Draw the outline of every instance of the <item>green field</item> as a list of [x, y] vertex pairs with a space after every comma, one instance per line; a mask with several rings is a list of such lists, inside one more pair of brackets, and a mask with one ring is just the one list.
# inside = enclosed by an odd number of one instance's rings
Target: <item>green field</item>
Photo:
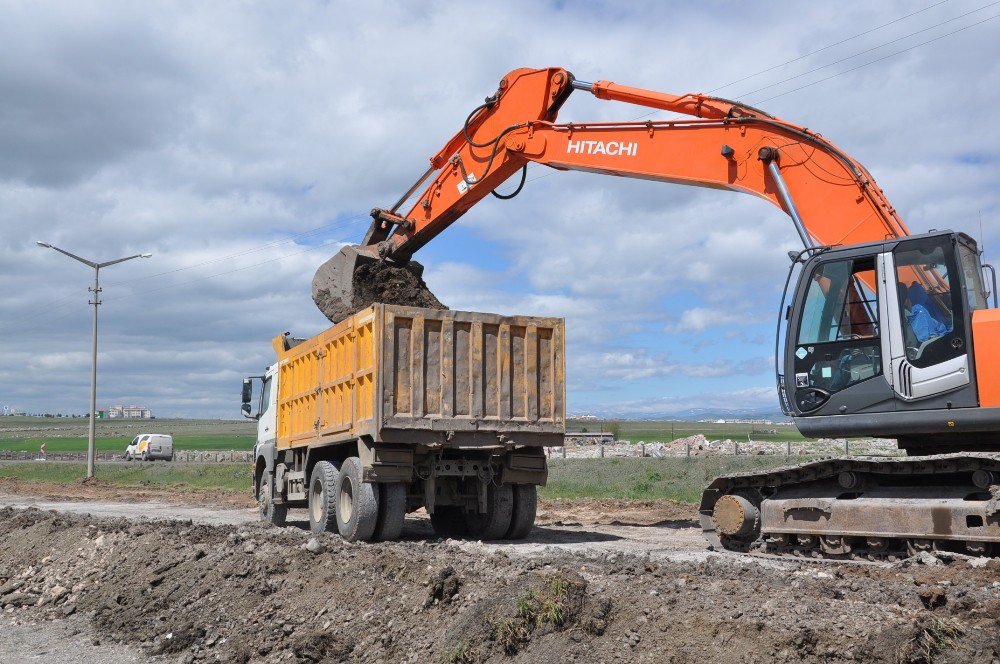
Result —
[[[540, 490], [542, 498], [582, 498], [644, 500], [666, 499], [696, 503], [703, 488], [716, 476], [732, 472], [759, 470], [805, 461], [808, 457], [759, 456], [729, 457], [672, 458], [551, 459], [548, 485]], [[96, 470], [97, 479], [116, 485], [164, 487], [168, 486], [246, 491], [250, 486], [249, 464], [144, 464], [135, 466], [119, 464], [98, 464]], [[16, 464], [0, 464], [0, 477], [15, 477], [23, 480], [74, 483], [85, 478], [85, 465], [72, 463], [20, 463]]]
[[792, 442], [813, 440], [801, 435], [793, 425], [673, 421], [669, 420], [578, 420], [569, 419], [567, 423], [567, 432], [606, 432], [613, 433], [616, 439], [634, 442], [667, 442], [680, 438], [701, 434], [710, 440], [724, 439], [781, 442]]
[[[169, 419], [142, 420], [96, 420], [96, 448], [102, 452], [121, 452], [134, 437], [141, 433], [172, 434], [177, 450], [251, 450], [256, 438], [256, 422], [247, 420], [239, 421]], [[0, 417], [0, 451], [38, 451], [41, 442], [45, 440], [47, 452], [81, 452], [87, 450], [88, 422], [86, 418], [17, 417]]]
[[[173, 435], [177, 450], [251, 450], [256, 437], [256, 422], [167, 419], [145, 420], [120, 420], [100, 420], [96, 421], [98, 450], [116, 452], [124, 449], [128, 442], [138, 433], [161, 433]], [[567, 421], [567, 432], [613, 432], [617, 439], [633, 442], [667, 442], [701, 433], [710, 440], [722, 439], [782, 442], [807, 441], [792, 425], [640, 420], [571, 420]], [[86, 450], [87, 418], [0, 417], [0, 451], [37, 451], [42, 439], [46, 442], [47, 452], [77, 452]]]
[[[175, 450], [252, 450], [256, 436], [220, 436], [174, 436]], [[43, 435], [37, 438], [9, 440], [0, 439], [0, 450], [19, 451], [38, 451], [41, 441], [46, 441], [46, 452], [85, 452], [87, 448], [87, 438], [50, 438]], [[124, 452], [125, 448], [132, 438], [103, 438], [99, 437], [94, 440], [97, 452]]]

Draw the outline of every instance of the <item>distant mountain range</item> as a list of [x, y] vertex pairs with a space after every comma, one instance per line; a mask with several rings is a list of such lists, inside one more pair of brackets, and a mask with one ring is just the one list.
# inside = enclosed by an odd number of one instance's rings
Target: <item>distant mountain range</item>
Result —
[[647, 413], [640, 414], [615, 412], [614, 410], [595, 409], [588, 412], [579, 412], [568, 415], [571, 419], [586, 415], [594, 415], [601, 419], [654, 420], [673, 420], [688, 421], [730, 419], [763, 419], [775, 421], [786, 420], [785, 416], [779, 409], [770, 407], [746, 409], [692, 408], [679, 411]]

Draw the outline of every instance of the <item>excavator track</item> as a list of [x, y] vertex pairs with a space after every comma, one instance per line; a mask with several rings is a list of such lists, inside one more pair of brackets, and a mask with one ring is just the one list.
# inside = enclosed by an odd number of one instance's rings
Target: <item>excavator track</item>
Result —
[[921, 457], [852, 457], [832, 458], [761, 472], [732, 474], [716, 478], [703, 492], [700, 505], [701, 523], [709, 545], [718, 550], [837, 560], [899, 560], [922, 552], [947, 551], [976, 556], [1000, 556], [1000, 453], [958, 453]]

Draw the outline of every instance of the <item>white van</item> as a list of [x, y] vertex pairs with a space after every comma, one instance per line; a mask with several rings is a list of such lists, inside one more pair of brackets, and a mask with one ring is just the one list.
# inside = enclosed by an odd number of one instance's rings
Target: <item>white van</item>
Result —
[[138, 458], [144, 461], [159, 459], [172, 461], [174, 457], [172, 436], [161, 434], [140, 434], [133, 439], [126, 449], [125, 454], [125, 459], [130, 461]]

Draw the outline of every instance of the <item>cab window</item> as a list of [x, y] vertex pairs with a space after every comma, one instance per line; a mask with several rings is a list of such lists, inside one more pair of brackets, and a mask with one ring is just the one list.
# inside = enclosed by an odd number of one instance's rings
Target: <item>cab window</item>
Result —
[[799, 345], [878, 337], [877, 296], [874, 261], [870, 258], [856, 261], [848, 260], [831, 262], [819, 266], [811, 276], [800, 325], [798, 339]]
[[973, 249], [966, 245], [959, 244], [959, 256], [964, 279], [967, 300], [970, 310], [984, 309], [988, 307], [981, 265], [978, 257]]
[[945, 236], [900, 243], [894, 252], [897, 292], [901, 309], [903, 334], [907, 358], [915, 367], [927, 367], [965, 354], [962, 294], [959, 272], [951, 237]]
[[820, 265], [810, 274], [800, 321], [794, 357], [796, 400], [802, 412], [814, 410], [826, 401], [816, 397], [816, 390], [831, 394], [882, 374], [876, 269], [874, 256], [861, 258], [830, 261]]
[[261, 395], [261, 401], [259, 411], [260, 415], [263, 415], [269, 407], [270, 401], [270, 394], [272, 387], [272, 379], [269, 377], [264, 379]]

